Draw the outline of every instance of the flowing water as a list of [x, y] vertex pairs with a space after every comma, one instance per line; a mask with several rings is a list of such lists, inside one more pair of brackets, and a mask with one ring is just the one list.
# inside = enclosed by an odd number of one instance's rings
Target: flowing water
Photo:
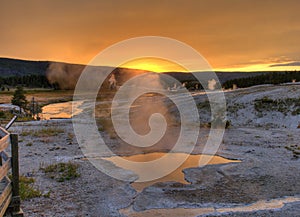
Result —
[[[86, 100], [84, 101], [71, 101], [59, 103], [55, 103], [47, 105], [42, 108], [42, 119], [46, 120], [53, 119], [67, 119], [72, 118], [72, 116], [76, 115], [83, 111], [85, 107], [91, 108], [90, 107], [90, 102]], [[138, 102], [131, 106], [131, 110], [145, 104], [150, 103], [152, 107], [154, 104], [158, 102], [157, 96], [151, 93], [147, 93], [149, 94], [144, 94], [139, 100]], [[111, 99], [106, 99], [96, 102], [96, 105], [107, 104], [109, 104]], [[74, 111], [72, 111], [72, 105], [74, 102]], [[179, 98], [180, 98], [181, 94], [177, 94]], [[160, 101], [163, 98], [159, 98]], [[199, 93], [197, 94], [201, 94], [203, 93]]]
[[285, 204], [291, 203], [300, 202], [300, 197], [295, 196], [293, 197], [289, 197], [281, 198], [270, 200], [264, 200], [260, 201], [247, 205], [243, 205], [232, 207], [217, 208], [213, 207], [197, 208], [185, 208], [163, 209], [152, 209], [144, 211], [139, 212], [135, 212], [132, 207], [120, 210], [120, 213], [130, 217], [140, 217], [165, 216], [188, 217], [193, 217], [201, 215], [209, 215], [218, 216], [221, 214], [229, 213], [248, 212], [268, 210], [275, 210], [283, 208]]
[[42, 108], [42, 119], [46, 120], [53, 119], [68, 119], [73, 117], [71, 116], [78, 114], [83, 111], [80, 107], [83, 103], [83, 101], [75, 102], [73, 103], [75, 104], [74, 111], [72, 111], [72, 105], [73, 101], [68, 101], [70, 102], [56, 103], [47, 105]]

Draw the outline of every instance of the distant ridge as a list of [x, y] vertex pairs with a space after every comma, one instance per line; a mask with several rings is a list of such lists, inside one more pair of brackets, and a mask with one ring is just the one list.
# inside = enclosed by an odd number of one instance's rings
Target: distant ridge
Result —
[[60, 64], [63, 66], [65, 66], [83, 69], [86, 65], [78, 64], [74, 64], [61, 62], [49, 61], [38, 61], [26, 60], [7, 58], [0, 58], [0, 77], [20, 76], [31, 75], [46, 75], [46, 73], [49, 67], [52, 63]]
[[[81, 72], [87, 65], [60, 62], [50, 61], [37, 61], [16, 59], [6, 58], [0, 58], [0, 77], [20, 76], [31, 75], [45, 75], [50, 65], [54, 63], [58, 65], [62, 68], [69, 71], [69, 74], [73, 72], [77, 74]], [[223, 83], [229, 80], [240, 78], [256, 76], [268, 72], [216, 72], [217, 75], [221, 83]], [[164, 72], [167, 74], [175, 78], [180, 81], [188, 81], [195, 80], [195, 77], [191, 73], [177, 72]], [[144, 72], [146, 71], [131, 69], [134, 71], [139, 71]], [[128, 72], [131, 70], [129, 69], [122, 69]]]
[[[86, 66], [87, 65], [60, 62], [48, 61], [37, 61], [16, 59], [4, 58], [0, 58], [0, 78], [6, 78], [15, 76], [19, 77], [31, 75], [46, 76], [51, 85], [56, 83], [63, 89], [70, 89], [74, 88], [80, 75]], [[266, 74], [271, 72], [262, 71], [264, 72], [216, 72], [221, 84], [228, 83], [228, 81], [234, 81], [234, 82], [238, 79], [254, 77]], [[135, 75], [146, 72], [147, 71], [142, 70], [123, 68], [117, 68], [106, 66], [93, 66], [101, 73], [102, 71], [106, 71], [111, 69], [115, 73], [120, 84], [129, 78]], [[196, 79], [192, 73], [180, 72], [165, 72], [164, 74], [170, 75], [176, 79], [181, 82], [197, 82]], [[192, 72], [195, 73], [202, 73], [200, 72]], [[276, 72], [279, 73], [285, 73], [283, 72]]]
[[0, 77], [18, 76], [31, 75], [29, 74], [36, 75], [43, 75], [47, 69], [49, 65], [49, 61], [33, 61], [14, 59], [4, 58], [0, 58]]

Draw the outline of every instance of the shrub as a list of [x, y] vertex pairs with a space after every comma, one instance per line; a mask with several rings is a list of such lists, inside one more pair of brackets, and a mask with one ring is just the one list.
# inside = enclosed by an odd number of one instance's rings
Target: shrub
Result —
[[29, 147], [33, 145], [31, 142], [30, 142], [25, 145]]
[[44, 127], [44, 128], [37, 130], [24, 131], [19, 135], [24, 136], [29, 136], [29, 135], [31, 136], [40, 137], [55, 136], [61, 133], [64, 133], [64, 130], [56, 127]]
[[67, 180], [71, 180], [76, 178], [80, 176], [80, 175], [77, 171], [77, 170], [79, 166], [80, 165], [70, 162], [66, 163], [62, 163], [52, 164], [40, 169], [52, 179], [54, 179], [59, 182], [63, 182]]
[[[29, 199], [43, 196], [41, 192], [37, 189], [34, 188], [35, 179], [31, 177], [26, 177], [22, 175], [19, 178], [19, 192], [21, 200], [27, 200]], [[12, 179], [12, 177], [10, 174], [9, 178]]]
[[278, 99], [274, 100], [267, 97], [264, 97], [260, 99], [256, 99], [254, 102], [254, 107], [257, 112], [262, 113], [262, 112], [275, 111], [280, 112], [286, 115], [290, 111], [292, 115], [296, 115], [300, 114], [300, 102], [299, 104], [300, 99], [298, 98], [290, 98]]

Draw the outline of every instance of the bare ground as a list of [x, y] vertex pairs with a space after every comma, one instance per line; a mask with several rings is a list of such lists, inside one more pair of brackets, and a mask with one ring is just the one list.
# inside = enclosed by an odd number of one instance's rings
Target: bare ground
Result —
[[[226, 131], [223, 143], [219, 150], [218, 155], [234, 159], [239, 159], [243, 162], [223, 165], [210, 165], [203, 168], [191, 168], [184, 171], [186, 178], [191, 184], [187, 185], [176, 183], [159, 183], [145, 189], [141, 193], [137, 193], [129, 183], [116, 180], [99, 171], [84, 158], [73, 134], [71, 120], [63, 120], [55, 121], [49, 121], [22, 123], [16, 124], [10, 131], [20, 134], [20, 172], [26, 176], [33, 176], [36, 180], [35, 187], [39, 189], [44, 193], [51, 192], [49, 198], [43, 197], [23, 201], [22, 206], [27, 216], [120, 216], [119, 210], [131, 206], [135, 212], [161, 208], [181, 208], [218, 207], [228, 207], [253, 203], [260, 200], [265, 200], [300, 195], [299, 174], [300, 163], [299, 159], [294, 159], [292, 151], [285, 149], [285, 145], [299, 142], [299, 129], [289, 130], [276, 129], [270, 130], [251, 128], [230, 129]], [[78, 163], [81, 176], [76, 179], [60, 183], [48, 177], [40, 170], [41, 166], [64, 161], [70, 161]], [[43, 127], [51, 127], [62, 128], [64, 132], [56, 136], [40, 137], [22, 136], [21, 132], [37, 130]], [[289, 204], [282, 209], [270, 211], [259, 211], [266, 216], [273, 216], [283, 212], [287, 216], [299, 210], [299, 203]], [[237, 216], [246, 214], [232, 213], [224, 216]], [[247, 213], [248, 216], [255, 215], [255, 213]], [[27, 146], [28, 142], [32, 142], [32, 146]], [[196, 147], [194, 154], [198, 152]]]
[[[165, 183], [158, 183], [146, 188], [140, 194], [127, 182], [119, 181], [110, 177], [96, 169], [90, 162], [85, 159], [75, 138], [71, 120], [57, 120], [22, 123], [17, 123], [12, 127], [11, 132], [20, 133], [20, 170], [23, 175], [36, 178], [35, 187], [45, 194], [50, 191], [50, 197], [41, 197], [23, 201], [22, 206], [26, 216], [125, 216], [175, 216], [184, 216], [193, 209], [191, 216], [300, 216], [300, 184], [300, 164], [299, 155], [293, 153], [293, 147], [299, 146], [300, 129], [297, 129], [299, 115], [293, 116], [289, 110], [285, 116], [274, 112], [264, 114], [258, 117], [253, 106], [254, 99], [259, 99], [267, 95], [272, 98], [281, 96], [298, 98], [299, 94], [299, 87], [293, 85], [276, 87], [252, 88], [226, 93], [229, 106], [238, 106], [244, 104], [238, 110], [228, 114], [234, 125], [225, 132], [224, 138], [217, 154], [230, 159], [237, 159], [243, 161], [239, 163], [233, 163], [221, 165], [210, 165], [200, 168], [184, 169], [185, 179], [192, 184], [184, 184], [171, 182]], [[74, 180], [59, 182], [49, 178], [39, 167], [63, 161], [69, 161], [79, 164], [80, 177]], [[120, 155], [140, 154], [140, 150], [127, 146], [123, 147], [120, 141], [106, 136], [106, 142], [112, 150]], [[290, 197], [296, 198], [293, 202], [283, 202], [281, 206], [275, 206], [269, 210], [264, 206], [249, 211], [246, 207], [259, 201], [267, 202], [273, 199], [282, 199]], [[34, 136], [21, 134], [25, 131], [34, 131], [43, 128], [53, 127], [62, 129], [63, 133], [53, 136]], [[201, 154], [203, 144], [209, 129], [201, 129], [199, 140], [192, 154]], [[159, 151], [164, 152], [169, 150], [169, 145], [162, 141], [163, 146], [158, 146], [146, 150], [146, 152]], [[207, 212], [196, 212], [200, 208], [208, 208]], [[230, 210], [221, 212], [225, 207]], [[100, 153], [102, 157], [109, 153]], [[188, 209], [185, 214], [184, 208]], [[181, 151], [185, 153], [184, 147]], [[236, 206], [241, 208], [235, 210]], [[202, 100], [196, 96], [197, 100]], [[31, 141], [32, 145], [28, 146]]]

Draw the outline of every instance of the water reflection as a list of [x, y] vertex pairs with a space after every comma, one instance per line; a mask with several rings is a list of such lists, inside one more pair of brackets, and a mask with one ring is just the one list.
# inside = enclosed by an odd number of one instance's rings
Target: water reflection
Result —
[[[206, 160], [210, 160], [208, 164], [222, 164], [234, 162], [238, 162], [240, 161], [230, 160], [218, 156], [200, 155], [189, 155], [185, 153], [169, 153], [170, 157], [168, 158], [170, 159], [169, 163], [171, 164], [177, 161], [181, 161], [183, 159], [187, 158], [185, 162], [178, 168], [173, 172], [166, 176], [152, 181], [146, 182], [135, 182], [131, 184], [136, 190], [140, 191], [144, 189], [145, 187], [150, 186], [156, 183], [170, 181], [179, 182], [185, 184], [189, 183], [184, 179], [184, 175], [182, 171], [187, 168], [197, 167], [202, 166], [199, 162], [206, 162]], [[156, 152], [154, 153], [140, 154], [131, 156], [123, 157], [125, 160], [139, 162], [143, 162], [152, 161], [159, 158], [163, 157], [166, 153]], [[138, 167], [133, 167], [129, 163], [127, 164], [121, 161], [119, 157], [113, 156], [114, 157], [105, 158], [103, 159], [113, 162], [117, 166], [124, 169], [133, 171], [140, 176], [146, 173], [151, 173], [151, 171], [146, 171], [142, 169], [144, 168]], [[161, 168], [152, 168], [155, 170], [165, 170], [169, 165], [161, 165]]]
[[[83, 103], [83, 101], [74, 102], [72, 101], [68, 101], [70, 102], [56, 103], [47, 105], [42, 108], [42, 119], [47, 120], [52, 119], [71, 118], [72, 118], [73, 115], [76, 115], [83, 111], [80, 107]], [[72, 111], [72, 103], [74, 103], [75, 107], [74, 111]]]

